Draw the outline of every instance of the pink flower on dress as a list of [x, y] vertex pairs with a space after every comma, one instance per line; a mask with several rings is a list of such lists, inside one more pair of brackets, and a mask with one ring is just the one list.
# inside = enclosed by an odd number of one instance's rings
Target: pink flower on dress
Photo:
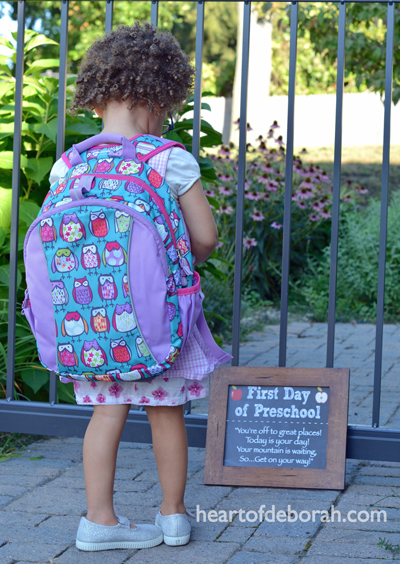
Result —
[[98, 394], [96, 398], [96, 401], [99, 403], [106, 403], [106, 397], [102, 394]]
[[167, 377], [168, 378], [164, 378], [162, 379], [166, 382], [168, 382], [169, 378]]
[[82, 398], [84, 403], [89, 403], [91, 402], [91, 398], [87, 395]]
[[139, 401], [139, 404], [150, 403], [150, 399], [149, 399], [144, 396], [143, 395]]
[[90, 386], [91, 386], [94, 390], [97, 386], [96, 382], [91, 382]]
[[191, 395], [196, 395], [194, 396], [199, 397], [201, 391], [204, 387], [200, 384], [197, 382], [195, 382], [189, 386], [188, 389], [189, 390]]
[[136, 384], [135, 385], [134, 387], [135, 391], [138, 391], [138, 388]]
[[183, 393], [184, 393], [186, 388], [185, 389], [185, 385], [184, 384], [181, 388], [180, 392]]
[[169, 393], [164, 389], [160, 386], [156, 389], [157, 390], [152, 391], [154, 398], [159, 400], [162, 401], [166, 398], [165, 397], [169, 395]]
[[115, 396], [115, 398], [119, 398], [120, 394], [123, 390], [123, 387], [121, 386], [116, 382], [115, 383], [107, 389], [109, 390], [111, 396]]
[[78, 382], [76, 380], [73, 384], [74, 388], [74, 391], [77, 392], [81, 386], [82, 385]]
[[128, 397], [126, 398], [124, 398], [124, 402], [128, 403], [132, 403], [132, 398]]

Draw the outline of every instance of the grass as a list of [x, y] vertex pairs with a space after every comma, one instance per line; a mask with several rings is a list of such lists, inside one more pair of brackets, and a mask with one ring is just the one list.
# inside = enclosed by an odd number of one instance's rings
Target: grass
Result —
[[0, 433], [0, 462], [7, 460], [11, 457], [21, 455], [14, 452], [17, 450], [24, 449], [30, 444], [35, 442], [47, 440], [53, 438], [52, 436], [35, 435], [16, 433], [4, 433]]
[[[362, 146], [342, 147], [341, 185], [344, 185], [347, 180], [351, 180], [354, 184], [364, 185], [369, 191], [369, 197], [380, 198], [382, 175], [382, 145], [367, 146]], [[318, 147], [307, 149], [308, 154], [301, 155], [303, 162], [317, 164], [327, 171], [329, 176], [333, 179], [334, 151], [334, 146], [327, 147]], [[400, 145], [393, 145], [390, 149], [389, 184], [389, 194], [400, 186]], [[294, 148], [294, 154], [299, 154], [301, 147]]]

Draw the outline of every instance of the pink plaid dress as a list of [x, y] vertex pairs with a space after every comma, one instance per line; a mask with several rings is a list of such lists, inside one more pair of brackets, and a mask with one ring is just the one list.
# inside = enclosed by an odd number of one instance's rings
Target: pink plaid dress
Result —
[[[148, 405], [166, 405], [170, 406], [183, 404], [187, 401], [207, 397], [209, 392], [209, 381], [210, 375], [221, 363], [212, 353], [204, 341], [196, 324], [184, 347], [175, 363], [163, 374], [149, 381], [143, 380], [127, 382], [85, 381], [74, 381], [74, 389], [77, 405], [125, 404]], [[167, 181], [171, 189], [171, 194], [176, 199], [188, 190], [200, 176], [200, 170], [196, 161], [192, 156], [181, 149], [174, 148], [160, 153], [149, 160], [149, 164], [164, 177], [168, 176]], [[50, 176], [51, 185], [66, 173], [67, 168], [61, 159], [54, 166]]]

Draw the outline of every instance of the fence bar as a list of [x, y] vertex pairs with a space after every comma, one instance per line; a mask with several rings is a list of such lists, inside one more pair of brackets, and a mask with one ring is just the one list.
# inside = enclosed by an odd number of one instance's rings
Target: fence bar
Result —
[[156, 26], [158, 25], [158, 0], [152, 0], [151, 9], [151, 23]]
[[289, 275], [290, 261], [291, 208], [292, 196], [293, 156], [294, 120], [295, 98], [296, 65], [297, 47], [298, 3], [293, 1], [291, 5], [290, 30], [290, 47], [289, 70], [288, 111], [287, 140], [285, 175], [285, 190], [284, 211], [283, 234], [282, 261], [281, 302], [279, 349], [279, 366], [282, 367], [286, 366], [287, 332], [288, 310]]
[[10, 243], [9, 299], [8, 308], [8, 334], [7, 357], [7, 376], [6, 393], [7, 401], [14, 400], [15, 357], [16, 335], [17, 279], [18, 245], [19, 206], [20, 184], [21, 146], [22, 116], [23, 77], [24, 73], [24, 38], [25, 16], [25, 0], [19, 0], [18, 5], [17, 54], [15, 78], [16, 83], [15, 92], [15, 107], [13, 149], [12, 192], [12, 205]]
[[199, 0], [197, 4], [196, 40], [196, 46], [195, 57], [197, 73], [195, 82], [194, 103], [193, 132], [192, 154], [198, 162], [200, 147], [200, 133], [201, 111], [201, 90], [202, 74], [203, 52], [204, 26], [204, 1]]
[[345, 53], [346, 2], [341, 2], [339, 8], [339, 25], [338, 36], [337, 69], [336, 104], [335, 127], [335, 140], [334, 161], [332, 215], [331, 226], [331, 245], [330, 268], [328, 319], [326, 367], [331, 369], [334, 364], [334, 351], [336, 304], [337, 274], [338, 251], [339, 221], [340, 188], [341, 170], [342, 128], [344, 76]]
[[387, 11], [386, 65], [384, 111], [384, 124], [383, 147], [381, 203], [379, 254], [378, 279], [377, 308], [376, 336], [375, 353], [374, 382], [372, 424], [373, 428], [379, 426], [380, 397], [381, 387], [382, 356], [383, 336], [384, 310], [385, 278], [388, 205], [388, 193], [390, 150], [390, 129], [392, 94], [394, 27], [394, 3], [389, 1]]
[[[64, 151], [65, 137], [66, 107], [66, 85], [67, 65], [68, 43], [68, 18], [69, 0], [62, 0], [61, 9], [60, 45], [59, 85], [58, 94], [58, 110], [57, 135], [56, 158], [59, 159]], [[49, 402], [51, 406], [57, 403], [57, 397], [58, 375], [54, 372], [50, 372], [49, 389]]]
[[58, 110], [57, 133], [57, 137], [56, 158], [59, 159], [64, 152], [65, 132], [66, 108], [66, 80], [67, 64], [68, 42], [68, 16], [69, 0], [62, 0], [61, 9], [60, 47], [59, 83], [58, 96]]
[[233, 359], [232, 366], [239, 366], [240, 331], [241, 297], [242, 273], [243, 226], [244, 210], [244, 191], [246, 171], [246, 149], [247, 115], [248, 75], [249, 63], [250, 33], [251, 2], [245, 0], [243, 22], [242, 65], [239, 137], [238, 180], [237, 197], [236, 232], [235, 255], [234, 290], [233, 311], [232, 352]]
[[106, 6], [105, 27], [105, 32], [111, 31], [113, 26], [113, 8], [114, 0], [107, 0]]

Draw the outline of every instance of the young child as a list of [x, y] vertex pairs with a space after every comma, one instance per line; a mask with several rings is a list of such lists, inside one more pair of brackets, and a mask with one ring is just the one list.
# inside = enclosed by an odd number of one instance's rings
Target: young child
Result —
[[[82, 516], [77, 535], [76, 546], [83, 550], [101, 550], [115, 548], [142, 548], [159, 545], [162, 541], [169, 545], [181, 545], [189, 542], [191, 526], [184, 502], [188, 460], [188, 447], [183, 408], [185, 401], [208, 396], [209, 375], [218, 365], [229, 361], [232, 357], [221, 350], [217, 358], [206, 344], [195, 325], [178, 359], [166, 372], [150, 381], [138, 380], [130, 382], [74, 381], [75, 398], [79, 405], [94, 405], [94, 412], [84, 437], [83, 458], [88, 511], [86, 518]], [[173, 36], [168, 32], [160, 32], [152, 24], [136, 22], [132, 27], [122, 26], [96, 41], [89, 49], [81, 66], [71, 112], [84, 108], [95, 111], [104, 121], [103, 133], [123, 134], [128, 140], [144, 134], [161, 137], [166, 116], [186, 99], [193, 85], [195, 71]], [[144, 405], [151, 426], [154, 452], [163, 494], [161, 506], [154, 525], [130, 525], [128, 519], [114, 515], [113, 488], [118, 446], [131, 404]], [[151, 158], [149, 164], [164, 177], [173, 197], [179, 202], [190, 236], [192, 251], [197, 264], [207, 259], [216, 246], [218, 234], [211, 210], [202, 188], [199, 166], [192, 155], [179, 147], [166, 150]], [[51, 185], [67, 173], [67, 165], [60, 159], [55, 163], [50, 176]]]

